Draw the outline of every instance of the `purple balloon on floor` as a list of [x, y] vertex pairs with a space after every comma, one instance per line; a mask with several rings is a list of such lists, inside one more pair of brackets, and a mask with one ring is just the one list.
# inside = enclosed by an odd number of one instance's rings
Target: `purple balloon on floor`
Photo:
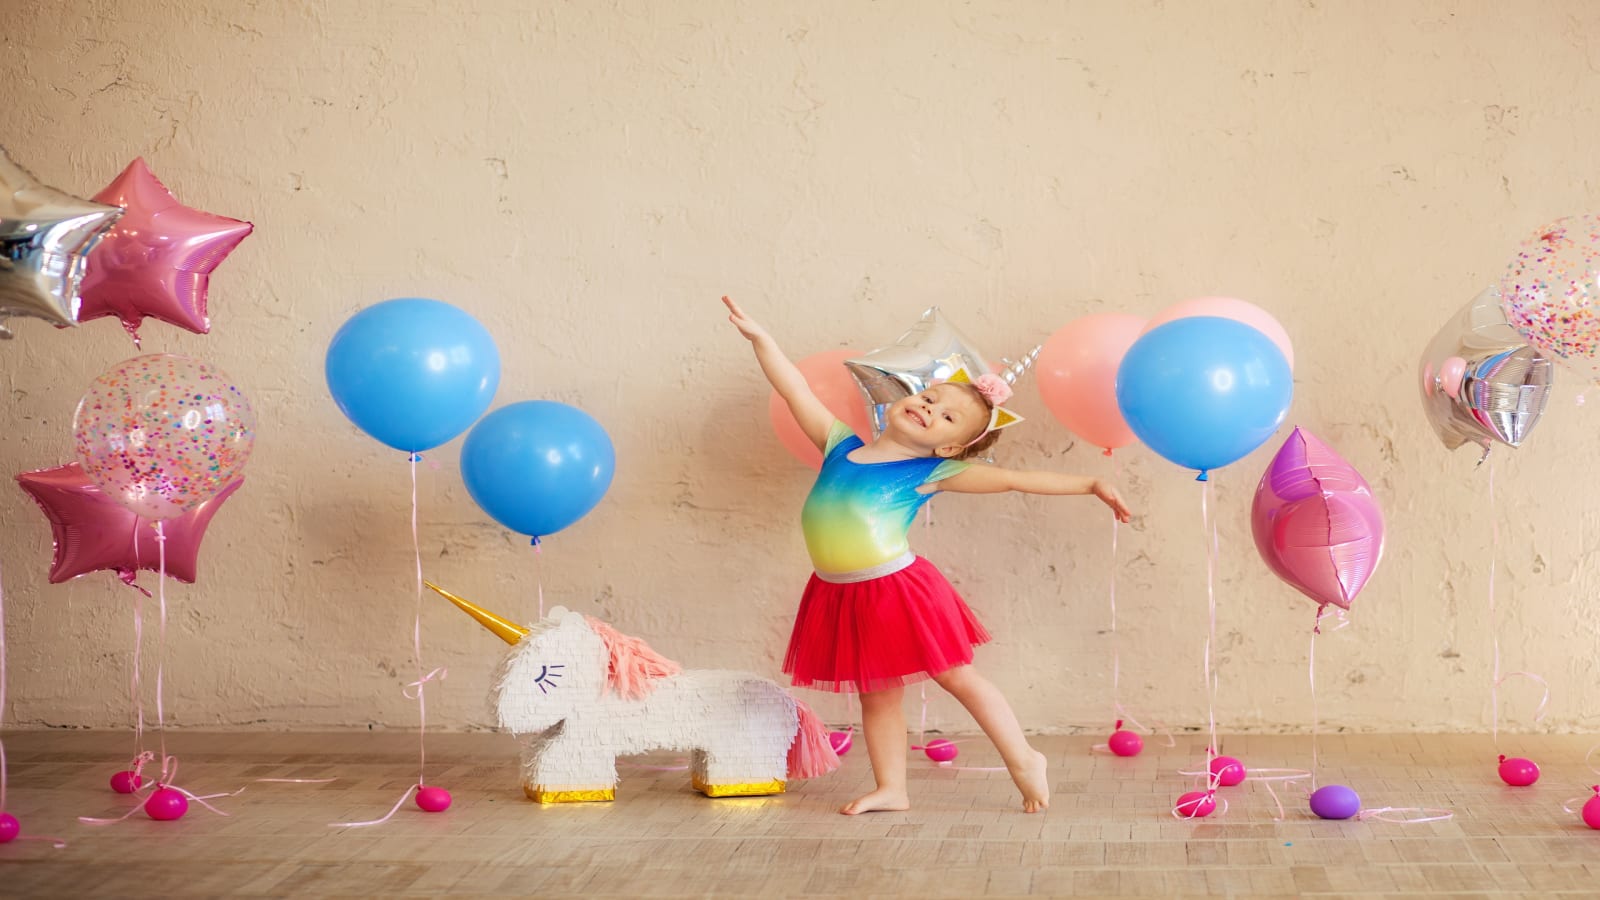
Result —
[[1321, 818], [1336, 820], [1348, 819], [1357, 814], [1361, 806], [1359, 796], [1350, 788], [1340, 785], [1329, 785], [1315, 791], [1310, 798], [1310, 810]]

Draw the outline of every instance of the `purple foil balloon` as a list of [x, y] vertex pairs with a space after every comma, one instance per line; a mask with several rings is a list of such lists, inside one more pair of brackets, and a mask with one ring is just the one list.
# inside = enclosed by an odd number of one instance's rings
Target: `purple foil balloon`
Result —
[[1271, 570], [1286, 582], [1322, 605], [1330, 604], [1347, 609], [1372, 575], [1382, 556], [1384, 526], [1381, 513], [1366, 481], [1349, 463], [1312, 434], [1297, 427], [1274, 457], [1259, 482], [1252, 508], [1252, 529], [1258, 551]]
[[145, 317], [153, 317], [196, 333], [209, 333], [207, 303], [209, 275], [252, 230], [252, 224], [184, 206], [152, 173], [141, 157], [136, 159], [108, 186], [93, 198], [98, 202], [123, 207], [126, 212], [89, 255], [80, 291], [82, 303], [78, 318], [80, 322], [108, 315], [117, 316], [138, 345], [138, 328]]
[[[158, 571], [160, 551], [152, 519], [144, 518], [115, 501], [89, 479], [78, 462], [17, 475], [18, 482], [36, 501], [51, 523], [55, 553], [49, 576], [50, 583], [59, 583], [94, 571], [111, 570], [132, 587], [139, 569]], [[197, 506], [163, 523], [166, 540], [166, 574], [180, 581], [192, 584], [196, 579], [198, 550], [211, 518], [243, 481], [241, 476]]]

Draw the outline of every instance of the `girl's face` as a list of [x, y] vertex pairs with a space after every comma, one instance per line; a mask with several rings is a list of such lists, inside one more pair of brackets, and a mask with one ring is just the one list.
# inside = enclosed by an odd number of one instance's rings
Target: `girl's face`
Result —
[[886, 425], [903, 442], [927, 449], [931, 455], [950, 456], [959, 451], [978, 436], [989, 421], [989, 413], [980, 400], [969, 390], [960, 386], [944, 383], [893, 403], [889, 410]]

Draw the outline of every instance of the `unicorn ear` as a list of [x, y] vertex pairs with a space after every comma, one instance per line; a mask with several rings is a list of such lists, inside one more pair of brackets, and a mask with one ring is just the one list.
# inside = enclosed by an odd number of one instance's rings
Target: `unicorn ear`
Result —
[[[992, 409], [990, 422], [984, 433], [995, 431], [1020, 423], [1025, 420], [1022, 416], [1002, 406], [996, 406]], [[970, 371], [964, 364], [957, 367], [947, 381], [951, 383], [964, 384], [975, 384]]]

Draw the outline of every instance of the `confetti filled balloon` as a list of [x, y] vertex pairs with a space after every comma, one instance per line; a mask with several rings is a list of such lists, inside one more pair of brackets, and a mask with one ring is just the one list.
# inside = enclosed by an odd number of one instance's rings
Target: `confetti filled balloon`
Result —
[[1534, 347], [1563, 360], [1593, 379], [1600, 375], [1600, 215], [1584, 215], [1562, 218], [1540, 229], [1525, 242], [1508, 265], [1501, 283], [1502, 305], [1508, 322]]
[[156, 354], [127, 359], [96, 379], [78, 405], [73, 424], [76, 451], [85, 473], [109, 496], [145, 518], [160, 520], [173, 518], [215, 496], [236, 479], [249, 456], [254, 440], [255, 416], [248, 400], [226, 375], [209, 364], [178, 355]]

